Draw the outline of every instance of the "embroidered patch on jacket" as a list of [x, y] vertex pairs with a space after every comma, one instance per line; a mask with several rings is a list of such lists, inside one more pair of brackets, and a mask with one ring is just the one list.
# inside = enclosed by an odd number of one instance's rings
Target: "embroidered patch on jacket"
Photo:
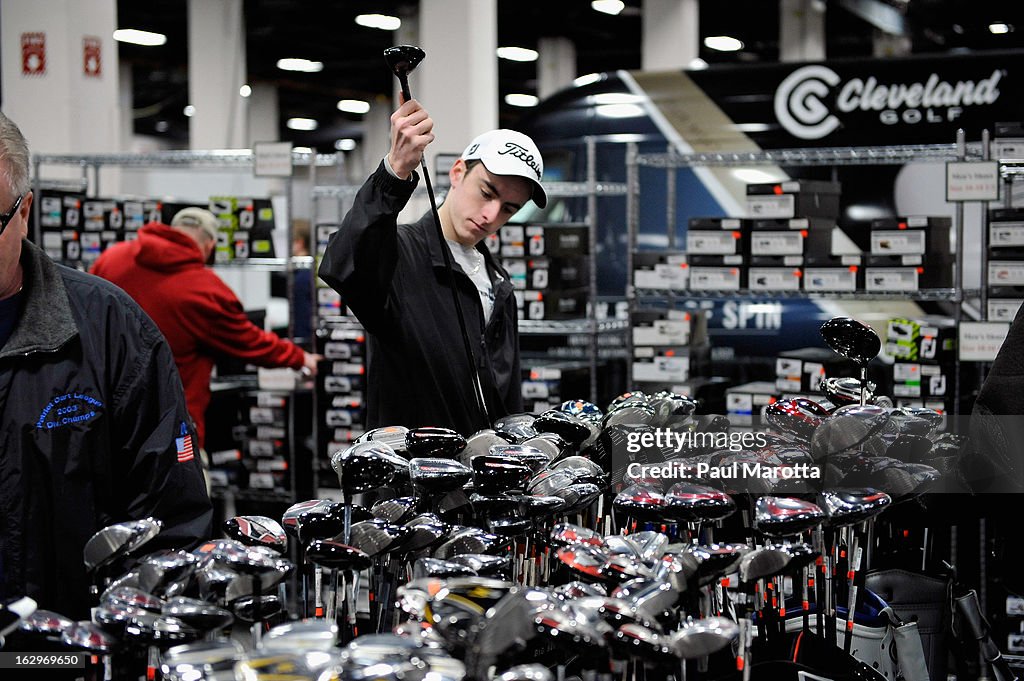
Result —
[[180, 429], [181, 436], [175, 439], [177, 458], [178, 463], [190, 462], [194, 457], [193, 440], [191, 435], [188, 431], [186, 423], [182, 421]]
[[103, 406], [102, 402], [91, 396], [79, 393], [67, 393], [53, 398], [42, 410], [36, 422], [36, 428], [47, 430], [74, 425], [92, 420], [101, 414]]

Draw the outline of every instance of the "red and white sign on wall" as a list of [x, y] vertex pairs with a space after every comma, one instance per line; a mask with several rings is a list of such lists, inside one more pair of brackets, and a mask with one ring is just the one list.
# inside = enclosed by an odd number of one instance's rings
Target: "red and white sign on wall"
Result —
[[100, 77], [102, 72], [101, 51], [101, 41], [99, 37], [93, 36], [83, 36], [83, 74], [87, 77]]
[[46, 74], [46, 56], [45, 33], [41, 32], [21, 33], [22, 69], [23, 75], [31, 76], [42, 75]]

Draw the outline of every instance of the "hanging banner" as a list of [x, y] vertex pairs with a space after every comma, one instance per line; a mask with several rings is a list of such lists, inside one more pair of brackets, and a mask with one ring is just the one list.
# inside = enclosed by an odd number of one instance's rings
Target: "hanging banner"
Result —
[[101, 38], [94, 36], [83, 36], [83, 74], [87, 77], [100, 77], [102, 73], [101, 48]]
[[45, 33], [41, 32], [21, 33], [22, 74], [28, 76], [46, 75], [46, 56]]
[[978, 139], [982, 129], [992, 129], [994, 121], [1024, 121], [1024, 101], [1015, 95], [1024, 84], [1024, 52], [1009, 51], [935, 56], [931, 55], [888, 59], [841, 59], [819, 63], [730, 66], [685, 72], [708, 98], [716, 104], [738, 130], [744, 131], [762, 148], [951, 143], [961, 127], [970, 139]]

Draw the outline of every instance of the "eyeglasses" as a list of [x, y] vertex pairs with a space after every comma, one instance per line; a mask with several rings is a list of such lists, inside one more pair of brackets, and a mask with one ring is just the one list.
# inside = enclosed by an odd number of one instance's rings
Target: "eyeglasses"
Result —
[[0, 235], [4, 232], [11, 221], [18, 211], [25, 196], [24, 193], [17, 198], [12, 207], [7, 213], [0, 214]]

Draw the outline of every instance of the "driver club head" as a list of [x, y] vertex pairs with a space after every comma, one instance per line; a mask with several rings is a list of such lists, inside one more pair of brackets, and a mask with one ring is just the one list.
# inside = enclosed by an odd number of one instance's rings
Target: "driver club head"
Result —
[[395, 76], [401, 79], [416, 68], [425, 56], [425, 52], [417, 46], [409, 45], [399, 45], [384, 49], [384, 57], [390, 69]]
[[822, 324], [820, 332], [827, 345], [840, 355], [849, 359], [859, 366], [864, 366], [878, 355], [881, 349], [881, 340], [875, 331], [869, 326], [857, 320], [847, 317], [835, 317]]

